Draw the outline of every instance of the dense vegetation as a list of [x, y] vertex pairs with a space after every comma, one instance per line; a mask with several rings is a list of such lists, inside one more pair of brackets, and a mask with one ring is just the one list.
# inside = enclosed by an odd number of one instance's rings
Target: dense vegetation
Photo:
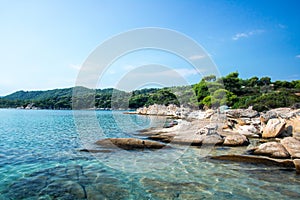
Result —
[[235, 108], [246, 108], [253, 105], [253, 109], [260, 111], [268, 110], [274, 108], [295, 106], [300, 103], [300, 80], [290, 82], [286, 81], [279, 81], [271, 82], [271, 78], [267, 77], [257, 78], [259, 77], [254, 77], [247, 79], [242, 79], [238, 77], [239, 75], [236, 71], [224, 77], [218, 79], [214, 76], [205, 77], [197, 84], [194, 87], [197, 97], [199, 108], [212, 107], [216, 108], [222, 105], [226, 105]]
[[259, 111], [262, 111], [278, 107], [289, 107], [300, 103], [300, 80], [288, 82], [289, 81], [278, 81], [272, 82], [270, 77], [254, 77], [247, 79], [240, 79], [238, 72], [228, 74], [226, 77], [217, 78], [213, 75], [205, 77], [197, 84], [190, 86], [185, 86], [156, 89], [158, 88], [136, 90], [131, 92], [126, 92], [113, 89], [98, 89], [94, 90], [81, 87], [43, 91], [19, 91], [7, 96], [0, 98], [0, 108], [27, 108], [56, 109], [86, 109], [90, 108], [107, 109], [135, 109], [139, 107], [155, 104], [165, 104], [163, 105], [173, 104], [186, 106], [203, 109], [208, 108], [216, 108], [220, 106], [225, 105], [235, 108], [246, 108], [250, 106]]

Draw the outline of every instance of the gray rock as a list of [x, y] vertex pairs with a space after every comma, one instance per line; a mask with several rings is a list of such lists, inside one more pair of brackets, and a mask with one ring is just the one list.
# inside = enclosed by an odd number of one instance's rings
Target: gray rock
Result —
[[276, 108], [278, 109], [273, 109], [264, 113], [261, 114], [261, 120], [263, 123], [267, 123], [268, 121], [268, 120], [276, 118], [287, 119], [288, 119], [299, 116], [300, 112], [300, 109], [296, 110], [292, 110], [291, 108]]
[[269, 111], [265, 112], [267, 113], [262, 113], [260, 117], [261, 122], [265, 124], [271, 119], [277, 118], [277, 113], [275, 111], [271, 110]]
[[283, 139], [282, 138], [281, 143], [289, 153], [293, 159], [298, 158], [300, 158], [300, 141], [292, 137], [287, 137]]
[[255, 126], [251, 124], [251, 125], [238, 126], [236, 131], [241, 134], [246, 136], [247, 137], [258, 138], [259, 136], [259, 134], [258, 136], [259, 132]]
[[224, 138], [220, 135], [217, 133], [213, 133], [215, 134], [208, 134], [204, 136], [202, 135], [203, 136], [202, 141], [201, 143], [203, 144], [218, 145], [223, 144], [224, 140]]
[[199, 135], [207, 134], [205, 135], [213, 134], [217, 132], [218, 126], [217, 124], [209, 124], [204, 127], [198, 130], [196, 134], [201, 134]]
[[250, 109], [233, 109], [231, 110], [226, 110], [225, 112], [227, 116], [227, 117], [236, 118], [253, 118], [259, 116], [259, 113], [257, 111]]
[[283, 145], [277, 142], [269, 142], [262, 144], [255, 149], [253, 153], [253, 154], [258, 155], [264, 155], [269, 156], [275, 158], [289, 158], [290, 156], [290, 155], [286, 149], [285, 149]]
[[232, 133], [234, 134], [227, 135], [225, 138], [223, 145], [228, 146], [242, 146], [249, 145], [250, 143], [246, 136], [240, 134], [236, 134]]
[[295, 116], [295, 114], [291, 108], [279, 108], [272, 110], [277, 113], [277, 116], [283, 119], [287, 119], [291, 118]]
[[219, 145], [223, 144], [224, 140], [224, 138], [220, 135], [217, 133], [211, 133], [209, 134], [204, 134], [200, 135], [198, 134], [187, 136], [186, 135], [184, 136], [174, 137], [172, 141], [172, 143], [186, 145], [192, 145], [196, 146], [204, 144], [215, 145]]

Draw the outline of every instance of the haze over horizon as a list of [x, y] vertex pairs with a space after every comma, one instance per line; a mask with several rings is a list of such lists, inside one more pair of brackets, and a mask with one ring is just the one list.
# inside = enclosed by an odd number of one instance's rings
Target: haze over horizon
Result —
[[[285, 1], [281, 0], [275, 1], [227, 1], [223, 0], [209, 1], [205, 0], [185, 1], [160, 1], [156, 0], [148, 1], [128, 0], [74, 1], [69, 0], [61, 1], [0, 1], [0, 24], [2, 28], [0, 35], [0, 64], [1, 68], [0, 79], [0, 96], [4, 96], [20, 90], [31, 91], [73, 87], [82, 64], [93, 50], [104, 41], [120, 33], [134, 29], [148, 27], [159, 27], [177, 31], [193, 39], [205, 49], [215, 63], [223, 77], [231, 72], [238, 71], [241, 78], [259, 77], [268, 76], [274, 80], [300, 80], [300, 74], [300, 20], [299, 11], [300, 2], [296, 0]], [[146, 50], [131, 53], [115, 61], [108, 70], [106, 75], [101, 81], [99, 88], [107, 88], [114, 87], [119, 80], [127, 73], [139, 66], [151, 63], [158, 63], [167, 66], [171, 66], [191, 84], [196, 83], [201, 79], [201, 75], [195, 71], [191, 65], [178, 57], [164, 52]]]

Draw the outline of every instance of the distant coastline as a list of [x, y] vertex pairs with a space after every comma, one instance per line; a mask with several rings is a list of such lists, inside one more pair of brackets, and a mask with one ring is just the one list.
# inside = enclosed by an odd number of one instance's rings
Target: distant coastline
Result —
[[260, 112], [280, 107], [288, 107], [299, 106], [300, 100], [300, 80], [290, 81], [278, 81], [272, 82], [270, 77], [253, 77], [246, 79], [241, 79], [236, 71], [224, 77], [218, 78], [214, 75], [203, 77], [198, 84], [183, 86], [177, 86], [158, 89], [159, 88], [152, 88], [136, 90], [131, 92], [127, 92], [111, 88], [105, 89], [91, 89], [79, 86], [70, 88], [58, 89], [42, 91], [19, 91], [0, 98], [0, 108], [38, 109], [65, 110], [77, 109], [80, 110], [92, 109], [99, 110], [122, 110], [135, 109], [155, 104], [166, 105], [174, 104], [174, 105], [203, 110], [211, 108], [216, 109], [221, 106], [225, 105], [234, 108], [247, 108], [252, 105], [253, 109]]

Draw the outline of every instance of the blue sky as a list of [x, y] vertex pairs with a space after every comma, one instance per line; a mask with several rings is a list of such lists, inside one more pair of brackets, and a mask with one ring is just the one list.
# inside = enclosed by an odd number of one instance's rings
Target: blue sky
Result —
[[[193, 1], [175, 0], [142, 0], [122, 0], [118, 1], [110, 0], [85, 1], [73, 0], [29, 1], [0, 0], [0, 24], [1, 28], [0, 37], [0, 96], [8, 94], [18, 90], [35, 90], [61, 88], [74, 86], [80, 67], [92, 51], [104, 41], [113, 36], [132, 29], [147, 27], [159, 27], [175, 30], [193, 39], [202, 46], [211, 57], [222, 76], [234, 71], [240, 72], [240, 77], [245, 78], [256, 76], [269, 76], [274, 80], [300, 80], [300, 26], [299, 1], [261, 0], [242, 1], [200, 0]], [[101, 87], [111, 87], [125, 74], [141, 61], [151, 63], [158, 59], [162, 63], [173, 67], [179, 71], [189, 83], [197, 83], [201, 77], [193, 71], [191, 66], [178, 58], [159, 52], [144, 51], [135, 53], [114, 63], [101, 83]]]

